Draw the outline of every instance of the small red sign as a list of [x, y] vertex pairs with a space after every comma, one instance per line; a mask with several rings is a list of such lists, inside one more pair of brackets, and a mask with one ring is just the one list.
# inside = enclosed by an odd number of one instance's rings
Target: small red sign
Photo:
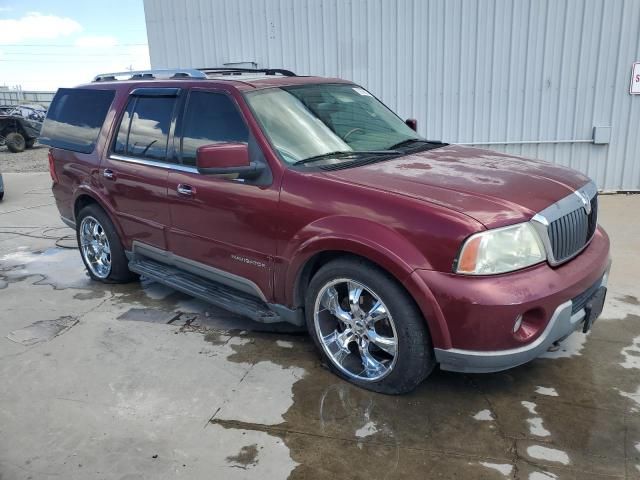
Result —
[[640, 62], [633, 63], [632, 72], [632, 77], [630, 89], [630, 94], [640, 94]]

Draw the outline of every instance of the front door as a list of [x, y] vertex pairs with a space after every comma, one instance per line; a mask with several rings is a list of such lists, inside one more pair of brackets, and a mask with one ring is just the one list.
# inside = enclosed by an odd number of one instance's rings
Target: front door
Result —
[[170, 170], [168, 181], [168, 193], [171, 222], [169, 233], [169, 248], [176, 255], [208, 267], [207, 272], [214, 279], [269, 300], [272, 294], [272, 264], [276, 249], [277, 210], [279, 195], [277, 186], [273, 184], [260, 186], [231, 178], [199, 174], [195, 167], [196, 150], [199, 146], [221, 142], [248, 142], [251, 159], [266, 162], [233, 98], [225, 92], [194, 89], [190, 92], [175, 144], [181, 160], [181, 170]]
[[119, 123], [116, 139], [100, 168], [101, 182], [111, 205], [113, 205], [125, 235], [125, 242], [129, 248], [131, 241], [138, 241], [162, 249], [166, 249], [166, 230], [170, 222], [167, 204], [167, 189], [168, 165], [166, 157], [169, 132], [179, 89], [138, 88], [130, 96], [127, 107]]

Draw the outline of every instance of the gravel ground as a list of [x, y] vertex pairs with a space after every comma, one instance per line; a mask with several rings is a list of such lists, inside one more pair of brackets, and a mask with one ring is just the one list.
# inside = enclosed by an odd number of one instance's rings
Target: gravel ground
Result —
[[48, 146], [36, 144], [33, 148], [27, 149], [23, 152], [19, 153], [12, 153], [4, 146], [0, 146], [0, 172], [5, 173], [44, 172], [48, 171], [48, 157], [47, 159]]

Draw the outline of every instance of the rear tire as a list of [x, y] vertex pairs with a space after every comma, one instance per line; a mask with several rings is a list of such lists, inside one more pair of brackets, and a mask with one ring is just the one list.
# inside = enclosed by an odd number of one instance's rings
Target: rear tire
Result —
[[19, 132], [13, 132], [6, 135], [5, 139], [5, 143], [7, 147], [11, 152], [15, 153], [19, 153], [24, 151], [26, 147], [26, 142], [24, 138]]
[[96, 204], [90, 204], [81, 209], [76, 219], [76, 235], [81, 256], [89, 274], [92, 279], [104, 283], [127, 283], [139, 277], [129, 270], [127, 257], [116, 230], [106, 212]]
[[352, 383], [363, 388], [384, 394], [400, 394], [410, 392], [427, 377], [436, 365], [430, 336], [423, 316], [412, 298], [396, 280], [383, 270], [362, 259], [352, 258], [342, 258], [327, 263], [313, 276], [306, 293], [305, 312], [308, 329], [325, 362], [334, 373]]

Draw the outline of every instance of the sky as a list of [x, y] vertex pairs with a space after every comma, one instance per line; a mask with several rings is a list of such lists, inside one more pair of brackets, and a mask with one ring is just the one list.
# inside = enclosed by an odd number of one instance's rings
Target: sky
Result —
[[150, 68], [143, 4], [143, 0], [38, 0], [0, 0], [0, 86], [14, 87], [18, 85], [24, 90], [40, 90], [51, 91], [88, 82], [97, 74], [101, 73]]

